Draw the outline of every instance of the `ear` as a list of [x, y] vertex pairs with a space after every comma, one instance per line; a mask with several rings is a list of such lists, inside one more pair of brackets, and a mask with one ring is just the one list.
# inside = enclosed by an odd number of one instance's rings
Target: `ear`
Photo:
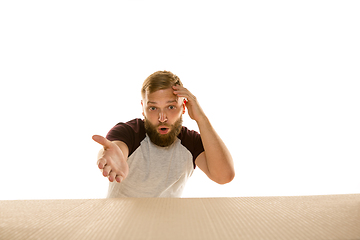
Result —
[[186, 100], [184, 97], [183, 104], [183, 112], [181, 113], [185, 114], [185, 113], [186, 109], [185, 111], [186, 107]]
[[143, 100], [141, 100], [142, 110], [142, 114], [145, 118], [144, 110], [144, 107]]

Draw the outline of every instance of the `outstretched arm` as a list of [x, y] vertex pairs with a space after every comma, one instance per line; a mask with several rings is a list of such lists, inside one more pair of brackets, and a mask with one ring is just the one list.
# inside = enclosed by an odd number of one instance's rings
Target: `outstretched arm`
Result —
[[179, 97], [183, 97], [187, 99], [186, 105], [190, 118], [196, 121], [198, 125], [200, 131], [201, 137], [205, 151], [197, 157], [195, 161], [196, 165], [211, 179], [216, 182], [220, 184], [224, 184], [230, 182], [234, 178], [235, 174], [234, 168], [234, 164], [230, 153], [226, 146], [215, 130], [212, 126], [209, 120], [200, 106], [196, 98], [190, 91], [185, 88], [178, 85], [173, 87], [175, 96], [176, 95]]
[[99, 168], [102, 172], [104, 177], [108, 177], [110, 182], [116, 181], [120, 183], [122, 181], [127, 177], [129, 170], [128, 163], [127, 165], [128, 148], [126, 144], [120, 141], [116, 141], [112, 142], [103, 137], [98, 135], [94, 135], [92, 139], [104, 147], [99, 151], [97, 164]]

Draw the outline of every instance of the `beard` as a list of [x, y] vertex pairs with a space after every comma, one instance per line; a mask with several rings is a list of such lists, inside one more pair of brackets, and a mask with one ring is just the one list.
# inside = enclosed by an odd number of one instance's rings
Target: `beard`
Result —
[[[170, 125], [165, 123], [161, 123], [156, 126], [154, 125], [149, 121], [145, 118], [144, 123], [145, 129], [151, 141], [152, 142], [157, 145], [161, 147], [165, 147], [169, 146], [174, 143], [177, 137], [180, 133], [182, 128], [182, 116], [172, 125]], [[160, 134], [157, 130], [159, 126], [164, 126], [169, 127], [170, 131], [166, 134]]]

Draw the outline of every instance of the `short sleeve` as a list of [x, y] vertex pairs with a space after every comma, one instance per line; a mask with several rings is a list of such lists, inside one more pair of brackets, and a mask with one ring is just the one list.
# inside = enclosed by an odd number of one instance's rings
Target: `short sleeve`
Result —
[[200, 134], [198, 132], [191, 130], [189, 130], [185, 127], [184, 126], [179, 137], [183, 146], [185, 146], [191, 153], [193, 157], [193, 161], [194, 169], [196, 166], [195, 161], [198, 156], [203, 152], [204, 152], [204, 149]]
[[144, 139], [146, 135], [145, 133], [144, 124], [142, 120], [140, 119], [135, 119], [128, 122], [124, 123], [121, 122], [117, 124], [110, 130], [106, 136], [106, 138], [110, 141], [122, 141], [128, 146], [129, 150], [129, 156], [140, 146], [140, 142]]

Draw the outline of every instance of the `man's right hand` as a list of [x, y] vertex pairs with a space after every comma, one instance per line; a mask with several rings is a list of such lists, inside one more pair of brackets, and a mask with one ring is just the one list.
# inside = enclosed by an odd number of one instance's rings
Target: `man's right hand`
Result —
[[99, 168], [102, 172], [104, 177], [108, 177], [109, 181], [112, 182], [115, 180], [120, 183], [122, 181], [128, 176], [129, 168], [126, 159], [122, 151], [118, 145], [114, 143], [99, 135], [93, 135], [92, 139], [103, 146], [103, 149], [99, 153], [97, 164]]

